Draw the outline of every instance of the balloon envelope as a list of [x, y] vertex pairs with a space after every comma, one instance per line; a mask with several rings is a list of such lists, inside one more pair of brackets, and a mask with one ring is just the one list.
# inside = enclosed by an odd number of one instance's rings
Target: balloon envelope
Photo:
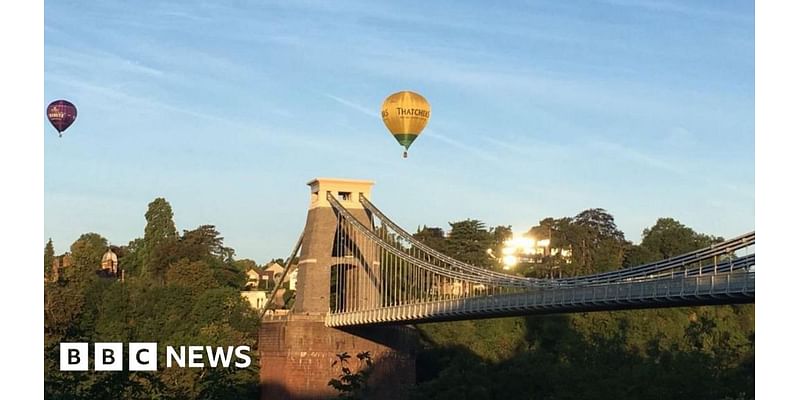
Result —
[[386, 98], [383, 104], [381, 113], [384, 124], [399, 143], [407, 150], [415, 139], [419, 136], [427, 124], [430, 114], [430, 107], [426, 99], [422, 96], [416, 93], [409, 91], [402, 91], [393, 94]]
[[73, 123], [77, 116], [77, 109], [73, 104], [65, 100], [56, 100], [48, 105], [47, 110], [47, 115], [50, 122], [58, 131], [59, 135]]

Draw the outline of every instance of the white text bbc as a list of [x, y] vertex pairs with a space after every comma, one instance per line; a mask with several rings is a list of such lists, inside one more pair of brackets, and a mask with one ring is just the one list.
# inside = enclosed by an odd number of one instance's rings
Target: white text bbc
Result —
[[[232, 346], [222, 347], [200, 346], [166, 346], [165, 351], [166, 369], [174, 366], [182, 368], [200, 368], [221, 366], [227, 368], [233, 360], [236, 368], [247, 368], [251, 363], [251, 359], [248, 353], [250, 350], [249, 346]], [[158, 343], [128, 343], [128, 371], [158, 371]], [[94, 343], [94, 371], [123, 371], [123, 343], [113, 342], [106, 343]], [[89, 371], [89, 343], [74, 343], [60, 343], [60, 371]]]

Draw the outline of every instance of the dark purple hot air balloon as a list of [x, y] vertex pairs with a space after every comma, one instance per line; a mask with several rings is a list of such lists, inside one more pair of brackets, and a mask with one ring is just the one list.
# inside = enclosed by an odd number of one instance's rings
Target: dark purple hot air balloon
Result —
[[65, 130], [73, 123], [77, 116], [77, 109], [73, 104], [65, 100], [56, 100], [49, 104], [47, 108], [47, 115], [50, 122], [57, 130], [60, 137]]

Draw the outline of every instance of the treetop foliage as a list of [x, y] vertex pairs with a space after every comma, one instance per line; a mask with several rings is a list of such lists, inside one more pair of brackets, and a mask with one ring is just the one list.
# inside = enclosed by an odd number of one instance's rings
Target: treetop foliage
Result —
[[[256, 343], [259, 317], [240, 296], [239, 291], [245, 279], [233, 261], [233, 249], [224, 246], [223, 239], [213, 225], [204, 225], [192, 230], [185, 230], [179, 237], [172, 221], [172, 211], [167, 200], [159, 198], [150, 203], [147, 211], [144, 237], [131, 240], [127, 246], [111, 247], [119, 257], [119, 268], [139, 272], [126, 275], [125, 281], [99, 278], [94, 272], [99, 268], [102, 256], [109, 247], [106, 239], [95, 233], [82, 234], [70, 247], [74, 264], [58, 282], [45, 282], [45, 389], [47, 398], [80, 399], [124, 398], [129, 399], [237, 399], [258, 397], [258, 353]], [[59, 342], [154, 342], [179, 345], [250, 346], [253, 364], [248, 368], [165, 369], [149, 373], [121, 371], [60, 372], [58, 364]]]
[[[45, 282], [45, 389], [47, 398], [76, 399], [258, 399], [258, 316], [239, 295], [247, 268], [259, 267], [252, 259], [237, 260], [213, 224], [177, 233], [170, 204], [160, 197], [148, 205], [144, 235], [112, 250], [119, 256], [119, 267], [128, 271], [125, 282], [100, 278], [94, 273], [110, 243], [98, 233], [84, 233], [70, 247], [72, 264], [57, 282]], [[418, 383], [413, 392], [414, 398], [459, 399], [533, 398], [594, 399], [650, 399], [679, 398], [754, 399], [754, 308], [749, 305], [585, 313], [537, 317], [520, 317], [425, 324], [417, 326], [423, 341], [417, 364]], [[519, 266], [510, 273], [544, 277], [556, 270], [566, 275], [578, 275], [634, 266], [695, 250], [722, 239], [715, 236], [699, 233], [671, 218], [661, 218], [643, 232], [640, 245], [627, 241], [609, 212], [595, 207], [571, 217], [545, 218], [525, 233], [539, 240], [548, 239], [552, 248], [571, 250], [571, 258], [546, 254], [539, 263]], [[59, 372], [58, 365], [59, 342], [117, 342], [155, 342], [171, 344], [250, 345], [254, 362], [249, 369], [166, 369], [155, 372]], [[429, 246], [452, 257], [485, 268], [499, 268], [498, 260], [492, 257], [513, 234], [510, 226], [489, 227], [481, 221], [470, 219], [449, 223], [449, 231], [424, 225], [413, 236]], [[368, 368], [355, 374], [350, 368], [351, 356], [340, 354], [330, 385], [347, 397], [369, 397]], [[45, 247], [45, 271], [53, 261], [52, 240]], [[371, 365], [369, 353], [357, 354], [359, 362]]]
[[[745, 305], [622, 311], [472, 320], [418, 325], [423, 341], [423, 349], [418, 355], [417, 369], [418, 381], [413, 396], [419, 399], [496, 399], [500, 398], [591, 399], [660, 399], [669, 398], [754, 399], [754, 306]], [[527, 233], [538, 240], [550, 239], [552, 247], [572, 249], [573, 258], [571, 265], [556, 257], [544, 258], [542, 263], [526, 269], [522, 266], [514, 272], [534, 276], [554, 266], [560, 267], [568, 274], [584, 274], [638, 265], [685, 253], [710, 245], [723, 238], [699, 233], [670, 218], [661, 218], [650, 228], [644, 230], [641, 244], [635, 245], [626, 240], [609, 213], [602, 209], [589, 209], [572, 218], [545, 218]], [[475, 262], [477, 252], [468, 252], [478, 243], [485, 247], [491, 230], [479, 221], [469, 220], [450, 224], [458, 233], [432, 235], [439, 229], [426, 227], [414, 234], [420, 241], [435, 243], [445, 254], [465, 262]]]
[[146, 222], [144, 238], [147, 243], [155, 243], [164, 240], [177, 237], [177, 230], [173, 221], [173, 212], [170, 204], [163, 198], [157, 198], [148, 204], [148, 209], [145, 215]]
[[641, 246], [648, 248], [651, 251], [660, 259], [672, 257], [685, 253], [694, 249], [710, 246], [711, 244], [722, 241], [724, 238], [698, 233], [673, 218], [659, 218], [654, 226], [643, 231]]
[[45, 245], [44, 254], [44, 271], [45, 277], [49, 277], [51, 274], [53, 264], [55, 257], [54, 247], [51, 237]]
[[173, 212], [170, 204], [163, 198], [157, 198], [148, 205], [148, 209], [145, 215], [146, 222], [141, 252], [141, 263], [142, 273], [147, 273], [153, 276], [160, 276], [163, 272], [163, 265], [157, 265], [157, 259], [164, 254], [158, 254], [159, 250], [163, 253], [163, 248], [169, 246], [179, 237], [173, 219]]

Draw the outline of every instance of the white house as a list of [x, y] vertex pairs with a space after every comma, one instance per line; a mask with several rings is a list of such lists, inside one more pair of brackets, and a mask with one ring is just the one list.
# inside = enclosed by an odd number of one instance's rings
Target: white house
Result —
[[289, 275], [289, 290], [296, 290], [297, 281], [298, 273], [298, 268], [294, 268], [292, 272]]
[[260, 310], [265, 306], [268, 298], [268, 292], [263, 290], [251, 290], [249, 291], [241, 291], [240, 294], [243, 298], [245, 298], [253, 309]]

